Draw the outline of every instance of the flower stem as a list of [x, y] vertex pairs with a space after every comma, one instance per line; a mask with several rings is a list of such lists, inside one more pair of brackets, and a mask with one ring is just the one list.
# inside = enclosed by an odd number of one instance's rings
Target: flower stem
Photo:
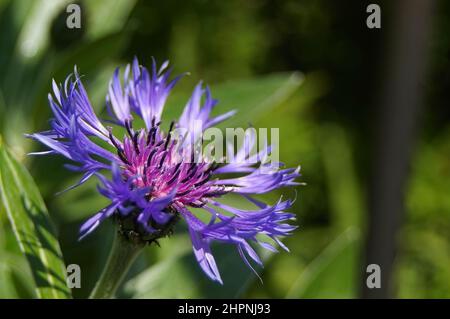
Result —
[[141, 251], [144, 246], [143, 244], [134, 243], [126, 239], [117, 231], [112, 248], [105, 267], [101, 276], [93, 290], [90, 296], [91, 299], [106, 299], [113, 298], [117, 290], [132, 264]]

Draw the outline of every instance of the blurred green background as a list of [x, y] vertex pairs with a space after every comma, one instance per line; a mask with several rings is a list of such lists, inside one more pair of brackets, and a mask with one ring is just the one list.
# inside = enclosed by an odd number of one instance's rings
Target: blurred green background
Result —
[[[164, 1], [102, 0], [78, 2], [82, 9], [82, 28], [70, 30], [65, 26], [67, 1], [0, 0], [0, 134], [31, 172], [44, 198], [57, 229], [66, 264], [80, 264], [82, 271], [82, 288], [73, 290], [74, 297], [86, 297], [98, 277], [108, 253], [112, 237], [112, 225], [106, 223], [95, 233], [81, 242], [77, 241], [78, 229], [82, 221], [105, 205], [105, 199], [97, 194], [95, 181], [63, 195], [54, 195], [80, 178], [62, 167], [64, 160], [57, 157], [26, 157], [26, 153], [40, 149], [38, 144], [24, 138], [23, 134], [47, 129], [50, 111], [46, 101], [52, 78], [61, 83], [77, 64], [94, 108], [103, 115], [108, 80], [116, 66], [124, 66], [136, 55], [144, 65], [149, 65], [152, 55], [160, 62], [171, 59], [175, 74], [188, 71], [192, 74], [179, 83], [167, 103], [165, 118], [175, 118], [197, 81], [202, 79], [211, 85], [213, 96], [219, 99], [218, 113], [235, 108], [240, 112], [224, 126], [280, 127], [280, 158], [288, 166], [301, 165], [305, 186], [297, 188], [297, 200], [292, 210], [298, 215], [299, 230], [285, 241], [291, 253], [265, 254], [265, 269], [257, 269], [264, 280], [263, 284], [245, 267], [233, 247], [213, 246], [225, 285], [211, 283], [196, 264], [185, 228], [181, 225], [173, 237], [161, 240], [161, 248], [149, 247], [133, 267], [120, 293], [119, 297], [152, 298], [238, 297], [285, 298], [357, 298], [364, 279], [363, 251], [367, 217], [367, 197], [372, 146], [373, 116], [382, 59], [382, 47], [390, 29], [368, 30], [365, 25], [367, 3], [363, 1], [288, 0], [212, 1]], [[450, 297], [450, 135], [448, 95], [450, 88], [450, 2], [438, 1], [433, 20], [429, 69], [423, 82], [425, 97], [407, 185], [404, 191], [406, 211], [398, 237], [398, 249], [392, 286], [393, 297], [403, 298]], [[0, 214], [0, 298], [33, 297], [28, 266], [18, 247], [5, 214]], [[294, 190], [286, 190], [265, 197], [274, 202], [280, 195], [295, 196]], [[384, 13], [390, 9], [386, 0], [383, 4]]]

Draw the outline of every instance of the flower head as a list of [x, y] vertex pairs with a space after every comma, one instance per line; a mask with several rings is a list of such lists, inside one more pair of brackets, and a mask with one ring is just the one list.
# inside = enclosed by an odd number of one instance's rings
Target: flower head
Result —
[[[280, 200], [273, 205], [267, 205], [251, 197], [251, 195], [265, 193], [284, 186], [297, 185], [294, 179], [299, 176], [299, 169], [268, 168], [261, 159], [270, 153], [270, 146], [250, 157], [243, 148], [254, 145], [256, 136], [250, 134], [245, 137], [244, 146], [233, 155], [231, 161], [225, 164], [216, 163], [198, 154], [198, 149], [192, 145], [201, 141], [202, 131], [232, 116], [234, 111], [211, 118], [211, 112], [217, 102], [211, 96], [209, 89], [200, 83], [195, 88], [179, 120], [171, 122], [166, 130], [162, 130], [161, 116], [168, 95], [180, 77], [170, 80], [167, 61], [158, 69], [154, 60], [151, 70], [140, 66], [136, 58], [131, 66], [127, 66], [122, 81], [117, 68], [110, 83], [106, 103], [115, 127], [106, 126], [95, 114], [76, 69], [66, 80], [64, 86], [53, 83], [53, 95], [49, 94], [49, 103], [53, 113], [50, 130], [28, 136], [49, 147], [49, 151], [33, 154], [60, 154], [72, 161], [66, 168], [83, 173], [82, 178], [74, 187], [83, 183], [95, 175], [100, 181], [99, 192], [110, 200], [110, 204], [91, 217], [80, 228], [80, 239], [96, 229], [106, 218], [113, 217], [118, 223], [121, 234], [130, 240], [140, 243], [150, 243], [171, 233], [176, 222], [182, 219], [187, 223], [195, 255], [203, 271], [212, 279], [221, 283], [221, 277], [210, 248], [210, 243], [216, 241], [235, 245], [246, 264], [250, 266], [249, 258], [258, 264], [263, 264], [250, 243], [255, 243], [270, 251], [276, 251], [275, 246], [260, 239], [261, 235], [271, 238], [274, 243], [287, 250], [279, 238], [288, 235], [297, 227], [287, 223], [296, 216], [286, 211], [293, 205], [291, 200]], [[218, 199], [230, 193], [238, 194], [255, 205], [253, 210], [243, 210], [221, 203]], [[190, 208], [201, 208], [211, 215], [210, 220], [206, 222], [196, 216]], [[145, 127], [135, 128], [135, 118], [141, 118]], [[175, 130], [183, 130], [182, 138], [175, 138]], [[125, 132], [120, 139], [117, 131]]]

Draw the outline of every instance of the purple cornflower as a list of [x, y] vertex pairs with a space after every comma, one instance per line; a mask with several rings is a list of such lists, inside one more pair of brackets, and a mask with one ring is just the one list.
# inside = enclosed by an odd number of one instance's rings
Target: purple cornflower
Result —
[[[250, 155], [245, 153], [244, 147], [233, 154], [231, 162], [223, 164], [208, 161], [196, 155], [195, 151], [187, 141], [173, 138], [171, 133], [176, 129], [184, 129], [194, 142], [198, 141], [201, 131], [218, 123], [233, 115], [234, 111], [215, 117], [209, 116], [217, 101], [212, 98], [208, 88], [198, 83], [179, 120], [171, 123], [165, 134], [161, 128], [161, 115], [168, 95], [180, 77], [169, 81], [168, 61], [158, 70], [154, 60], [151, 71], [139, 65], [136, 58], [125, 70], [122, 83], [117, 68], [110, 83], [106, 103], [115, 129], [124, 132], [122, 140], [114, 135], [113, 128], [102, 123], [94, 112], [76, 69], [66, 80], [64, 85], [57, 85], [53, 80], [53, 96], [49, 93], [49, 101], [54, 117], [51, 121], [51, 130], [28, 136], [49, 147], [49, 151], [34, 154], [60, 154], [75, 163], [65, 165], [68, 169], [83, 173], [82, 179], [73, 188], [83, 183], [95, 175], [100, 181], [99, 192], [110, 200], [110, 204], [85, 222], [80, 228], [80, 239], [96, 229], [101, 222], [112, 216], [119, 223], [119, 232], [129, 240], [141, 243], [150, 243], [171, 233], [176, 222], [181, 218], [187, 223], [196, 259], [203, 270], [211, 279], [223, 283], [210, 248], [210, 243], [214, 241], [234, 244], [246, 264], [252, 269], [248, 257], [261, 266], [261, 260], [249, 242], [254, 242], [271, 251], [277, 251], [274, 242], [288, 251], [279, 238], [290, 234], [297, 227], [286, 223], [295, 218], [294, 214], [286, 212], [292, 205], [292, 200], [280, 200], [273, 205], [267, 205], [251, 197], [252, 194], [262, 194], [284, 186], [299, 185], [294, 180], [299, 175], [299, 169], [267, 169], [260, 159], [270, 153], [270, 146], [251, 157], [258, 163], [249, 165]], [[228, 193], [236, 193], [255, 205], [255, 210], [243, 210], [223, 204], [217, 200]], [[203, 222], [188, 208], [201, 208], [211, 215], [209, 222]], [[137, 130], [133, 127], [133, 119], [136, 115], [142, 119], [145, 127]], [[254, 145], [256, 137], [248, 135], [244, 142], [246, 147]], [[104, 173], [109, 171], [112, 176], [109, 180]]]

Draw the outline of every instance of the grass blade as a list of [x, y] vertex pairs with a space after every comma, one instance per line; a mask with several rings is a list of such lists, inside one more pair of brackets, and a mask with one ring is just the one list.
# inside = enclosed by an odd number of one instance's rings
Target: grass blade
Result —
[[59, 244], [49, 218], [47, 210], [39, 192], [32, 178], [25, 168], [13, 157], [0, 140], [0, 194], [2, 201], [2, 208], [7, 214], [20, 247], [27, 259], [33, 275], [36, 293], [39, 298], [69, 298], [71, 294], [66, 284], [66, 272]]

